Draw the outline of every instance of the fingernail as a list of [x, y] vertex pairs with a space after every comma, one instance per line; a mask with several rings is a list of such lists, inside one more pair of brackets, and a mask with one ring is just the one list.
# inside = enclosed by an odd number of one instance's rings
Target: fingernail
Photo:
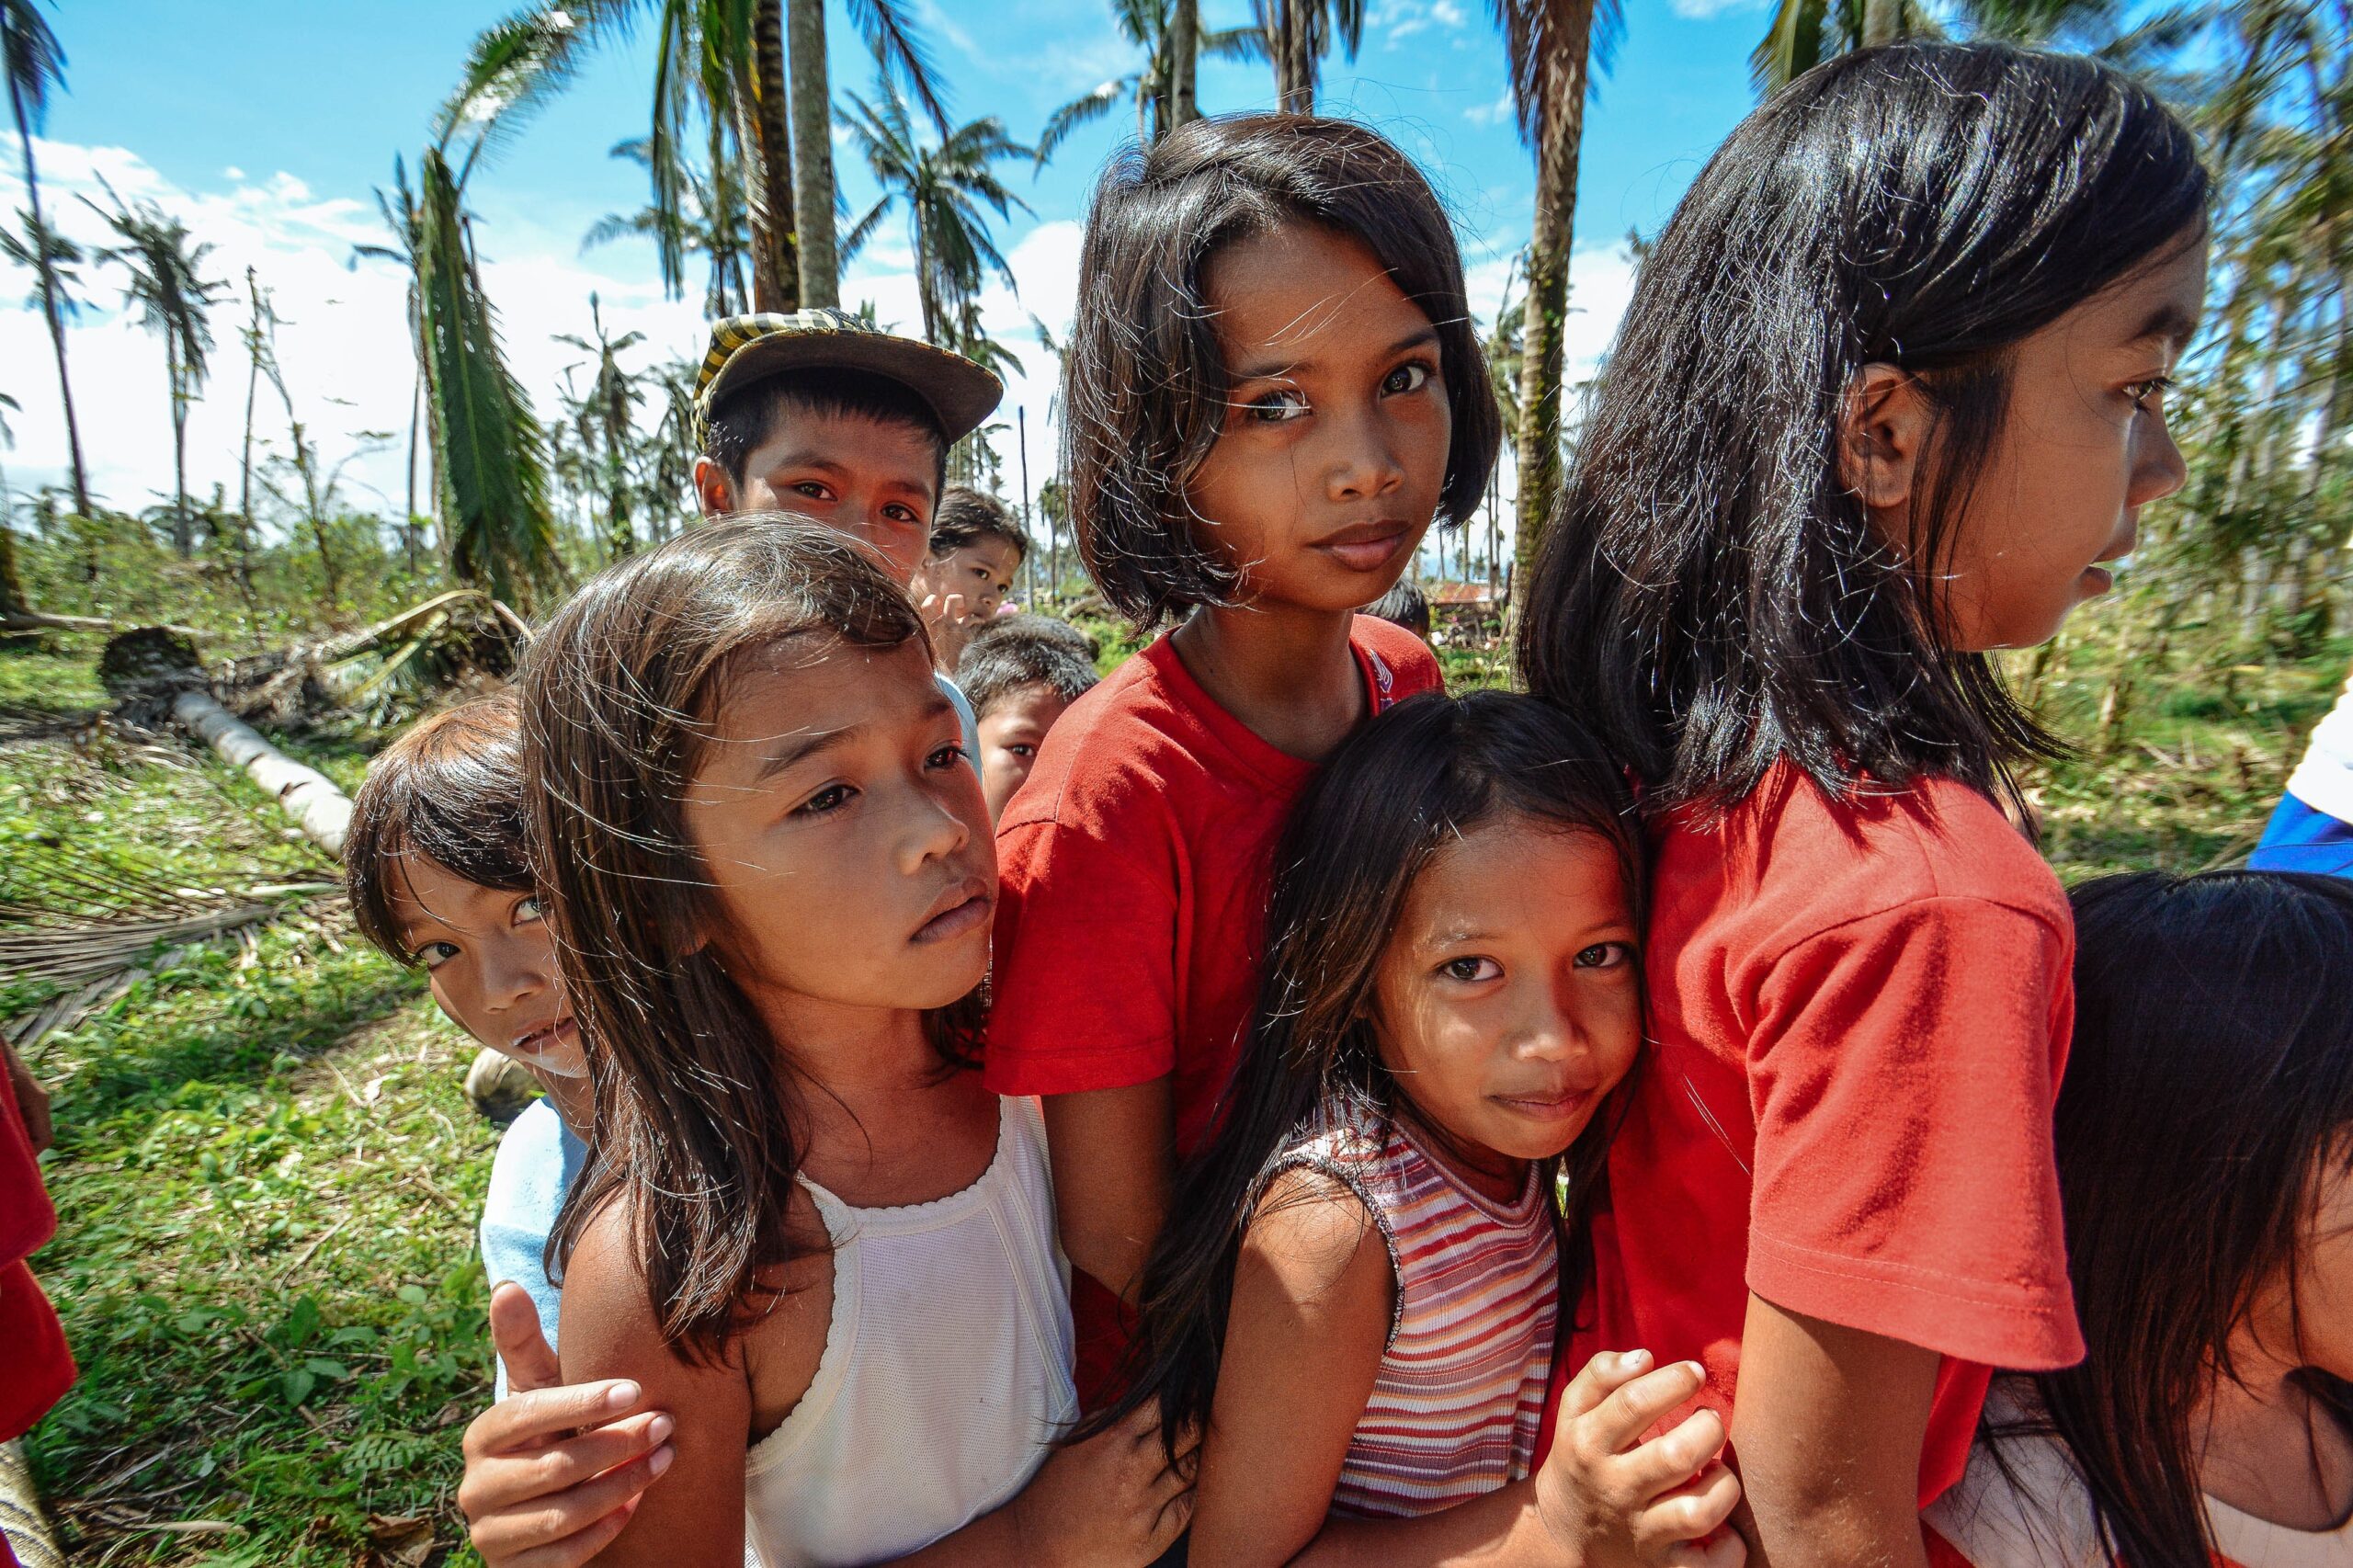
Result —
[[1623, 1364], [1630, 1369], [1639, 1369], [1649, 1364], [1652, 1358], [1650, 1353], [1645, 1349], [1637, 1349], [1626, 1354], [1623, 1359]]
[[669, 1468], [675, 1458], [675, 1449], [665, 1445], [654, 1450], [650, 1459], [649, 1469], [652, 1475], [658, 1476]]
[[666, 1439], [674, 1429], [674, 1421], [666, 1414], [656, 1415], [649, 1425], [647, 1434], [649, 1441], [658, 1444]]
[[624, 1409], [635, 1403], [641, 1397], [642, 1392], [638, 1384], [631, 1381], [623, 1381], [614, 1384], [606, 1396], [606, 1403], [608, 1408], [615, 1410]]
[[1693, 1375], [1705, 1381], [1705, 1368], [1697, 1361], [1688, 1361], [1681, 1364]]

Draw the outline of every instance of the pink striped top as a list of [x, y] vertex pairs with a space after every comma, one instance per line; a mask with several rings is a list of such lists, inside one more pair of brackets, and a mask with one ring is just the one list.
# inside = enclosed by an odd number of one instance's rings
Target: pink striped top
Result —
[[1383, 1517], [1416, 1517], [1483, 1494], [1529, 1473], [1555, 1345], [1560, 1258], [1555, 1210], [1533, 1165], [1519, 1199], [1501, 1206], [1461, 1185], [1400, 1119], [1329, 1108], [1277, 1161], [1276, 1170], [1309, 1167], [1345, 1184], [1365, 1205], [1387, 1243], [1398, 1289], [1391, 1332], [1371, 1396], [1354, 1433], [1331, 1506], [1337, 1515]]

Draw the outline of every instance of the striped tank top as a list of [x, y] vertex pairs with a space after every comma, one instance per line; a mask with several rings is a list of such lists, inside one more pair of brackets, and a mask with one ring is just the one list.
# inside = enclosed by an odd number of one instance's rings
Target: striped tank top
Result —
[[1332, 1504], [1332, 1512], [1353, 1517], [1409, 1517], [1435, 1512], [1498, 1489], [1529, 1473], [1555, 1346], [1560, 1259], [1556, 1212], [1533, 1165], [1518, 1199], [1500, 1205], [1458, 1182], [1400, 1119], [1329, 1106], [1275, 1162], [1274, 1171], [1308, 1167], [1344, 1184], [1363, 1202], [1386, 1242], [1397, 1287], [1391, 1330], [1371, 1396], [1356, 1426]]

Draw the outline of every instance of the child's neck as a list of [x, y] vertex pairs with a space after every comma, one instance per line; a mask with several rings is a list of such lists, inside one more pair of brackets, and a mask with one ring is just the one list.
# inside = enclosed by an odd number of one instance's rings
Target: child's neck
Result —
[[2244, 1513], [2300, 1532], [2334, 1529], [2353, 1514], [2353, 1437], [2289, 1366], [2249, 1344], [2234, 1342], [2231, 1350], [2241, 1381], [2217, 1374], [2203, 1411], [2192, 1416], [2204, 1432], [2199, 1460], [2200, 1487], [2206, 1494]]
[[972, 1072], [947, 1072], [927, 1035], [920, 1010], [841, 1006], [791, 995], [765, 994], [746, 987], [775, 1040], [782, 1043], [800, 1079], [794, 1095], [801, 1149], [801, 1169], [807, 1177], [853, 1207], [885, 1207], [926, 1201], [960, 1191], [985, 1170], [996, 1144], [995, 1098]]
[[550, 1104], [566, 1129], [584, 1142], [587, 1140], [593, 1121], [593, 1098], [590, 1082], [586, 1077], [567, 1077], [551, 1074], [540, 1075], [540, 1082]]
[[1190, 674], [1220, 706], [1276, 749], [1305, 761], [1321, 762], [1365, 718], [1367, 703], [1362, 678], [1347, 641], [1355, 615], [1260, 602], [1231, 608], [1211, 607], [1198, 611], [1172, 634], [1172, 644]]

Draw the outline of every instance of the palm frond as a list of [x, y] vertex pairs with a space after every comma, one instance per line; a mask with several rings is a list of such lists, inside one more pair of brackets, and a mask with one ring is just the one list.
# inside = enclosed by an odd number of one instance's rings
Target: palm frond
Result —
[[930, 59], [928, 46], [896, 0], [847, 0], [849, 15], [872, 55], [887, 74], [906, 86], [943, 135], [949, 125], [944, 87]]
[[471, 131], [476, 153], [503, 142], [573, 79], [589, 50], [605, 36], [626, 37], [633, 23], [637, 0], [565, 0], [565, 4], [527, 7], [492, 25], [474, 40], [457, 85], [429, 121], [436, 147], [444, 150]]
[[1141, 79], [1139, 73], [1103, 83], [1086, 94], [1060, 107], [1051, 115], [1040, 132], [1033, 154], [1036, 165], [1041, 167], [1073, 131], [1107, 115], [1113, 107], [1124, 101], [1136, 90]]
[[0, 71], [4, 71], [10, 90], [23, 105], [28, 126], [36, 131], [43, 129], [51, 87], [63, 88], [66, 56], [33, 0], [0, 0]]

